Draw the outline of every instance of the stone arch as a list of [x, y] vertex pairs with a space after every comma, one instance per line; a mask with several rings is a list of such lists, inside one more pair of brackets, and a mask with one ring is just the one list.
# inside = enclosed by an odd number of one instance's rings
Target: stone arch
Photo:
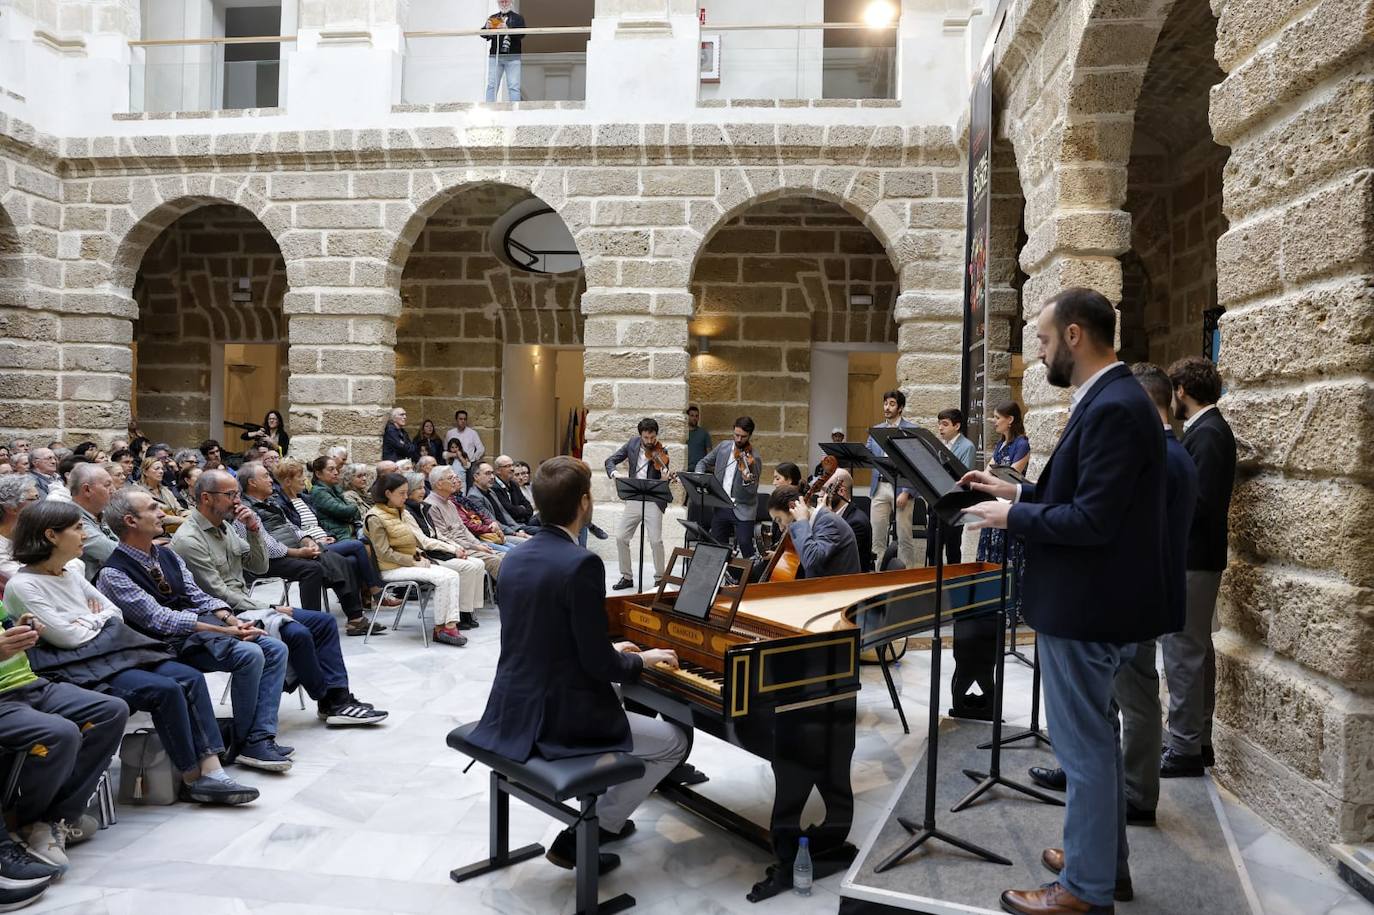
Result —
[[[421, 225], [408, 224], [397, 244], [406, 259], [392, 266], [400, 272], [395, 285], [402, 305], [396, 327], [395, 370], [397, 403], [407, 408], [415, 427], [426, 418], [434, 420], [441, 435], [450, 425], [454, 410], [465, 409], [492, 454], [509, 447], [533, 462], [556, 454], [559, 443], [549, 433], [554, 426], [553, 405], [556, 400], [565, 410], [582, 405], [583, 374], [581, 352], [585, 320], [580, 304], [586, 287], [585, 268], [563, 274], [545, 274], [513, 268], [490, 249], [490, 226], [512, 207], [533, 199], [558, 210], [529, 188], [530, 182], [478, 181], [456, 186], [428, 199], [419, 211], [426, 214]], [[507, 415], [519, 415], [520, 423], [505, 423]]]

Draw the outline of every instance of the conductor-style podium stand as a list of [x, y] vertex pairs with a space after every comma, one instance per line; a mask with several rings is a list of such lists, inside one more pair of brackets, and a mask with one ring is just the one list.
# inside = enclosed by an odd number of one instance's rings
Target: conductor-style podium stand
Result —
[[643, 573], [645, 538], [645, 517], [648, 502], [653, 501], [663, 510], [671, 500], [671, 493], [667, 479], [642, 479], [630, 477], [616, 477], [615, 481], [617, 493], [623, 502], [638, 502], [640, 506], [640, 513], [637, 592], [643, 593]]

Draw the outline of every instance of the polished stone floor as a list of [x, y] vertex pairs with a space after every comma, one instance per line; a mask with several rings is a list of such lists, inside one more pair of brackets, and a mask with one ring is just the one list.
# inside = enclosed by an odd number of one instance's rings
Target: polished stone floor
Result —
[[[572, 913], [573, 875], [538, 859], [460, 886], [448, 880], [449, 869], [486, 855], [487, 773], [447, 748], [443, 736], [454, 726], [480, 715], [496, 663], [499, 633], [494, 610], [486, 610], [467, 648], [423, 647], [410, 612], [401, 630], [363, 644], [359, 637], [344, 640], [355, 693], [392, 713], [380, 728], [327, 730], [289, 697], [283, 701], [281, 741], [297, 747], [295, 768], [284, 776], [241, 770], [234, 773], [263, 791], [257, 803], [228, 811], [176, 806], [119, 809], [120, 823], [72, 851], [72, 871], [31, 911], [121, 915], [260, 913], [268, 915], [346, 913]], [[840, 874], [819, 882], [809, 900], [790, 895], [754, 906], [743, 898], [767, 862], [760, 852], [719, 832], [654, 796], [635, 814], [639, 832], [617, 848], [624, 865], [603, 882], [603, 895], [627, 891], [638, 897], [637, 912], [681, 915], [836, 912]], [[865, 669], [853, 776], [856, 792], [855, 842], [868, 836], [898, 780], [923, 746], [929, 658], [912, 654], [897, 667], [913, 735], [903, 735], [876, 668]], [[1267, 915], [1371, 915], [1374, 911], [1321, 864], [1228, 797], [1227, 815]], [[691, 759], [712, 776], [702, 792], [762, 822], [771, 802], [770, 772], [762, 761], [711, 738], [699, 737]], [[512, 803], [513, 845], [552, 840], [559, 826], [518, 803]], [[1009, 717], [1023, 723], [1029, 715], [1029, 670], [1013, 664], [1009, 678]], [[218, 698], [222, 681], [214, 678], [211, 691]]]

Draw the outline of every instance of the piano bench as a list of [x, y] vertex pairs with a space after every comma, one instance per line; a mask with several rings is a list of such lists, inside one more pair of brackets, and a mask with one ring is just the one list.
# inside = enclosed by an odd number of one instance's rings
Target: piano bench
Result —
[[[509, 847], [509, 797], [513, 796], [540, 811], [575, 829], [577, 841], [576, 892], [576, 915], [610, 915], [636, 905], [633, 897], [625, 893], [603, 902], [598, 901], [599, 822], [596, 813], [597, 800], [610, 787], [644, 776], [644, 762], [624, 753], [606, 753], [552, 760], [534, 757], [519, 763], [469, 743], [469, 736], [476, 726], [474, 721], [452, 730], [446, 738], [449, 746], [491, 769], [489, 833], [489, 858], [452, 870], [449, 877], [457, 883], [513, 865], [545, 853], [542, 845], [536, 843], [511, 851]], [[572, 798], [578, 802], [578, 810], [563, 803]]]

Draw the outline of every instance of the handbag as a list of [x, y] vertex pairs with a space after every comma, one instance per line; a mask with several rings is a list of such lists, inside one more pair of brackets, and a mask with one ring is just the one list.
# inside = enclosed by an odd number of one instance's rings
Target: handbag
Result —
[[437, 549], [425, 549], [423, 552], [425, 556], [438, 562], [444, 562], [456, 558], [456, 554], [447, 550]]
[[180, 779], [156, 732], [150, 728], [142, 728], [125, 735], [119, 753], [121, 765], [118, 803], [142, 805], [171, 805], [176, 801]]

